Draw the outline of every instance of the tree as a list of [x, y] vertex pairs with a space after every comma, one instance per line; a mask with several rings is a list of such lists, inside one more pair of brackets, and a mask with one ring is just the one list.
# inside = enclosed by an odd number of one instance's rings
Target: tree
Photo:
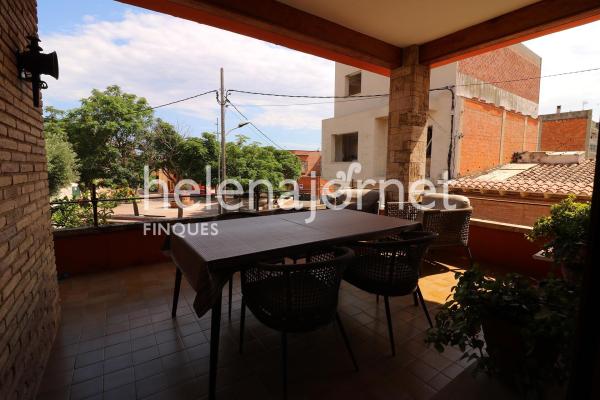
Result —
[[145, 149], [149, 162], [149, 166], [154, 170], [161, 170], [170, 181], [177, 182], [183, 179], [191, 179], [201, 184], [207, 184], [206, 165], [211, 167], [212, 180], [211, 184], [215, 184], [217, 180], [217, 170], [219, 146], [214, 134], [204, 132], [201, 137], [184, 137], [173, 125], [158, 119], [149, 135]]
[[70, 141], [80, 161], [81, 183], [88, 187], [97, 179], [103, 179], [107, 184], [124, 185], [137, 188], [143, 180], [143, 166], [145, 161], [142, 150], [142, 144], [153, 123], [153, 113], [146, 100], [135, 95], [123, 92], [118, 86], [109, 86], [105, 91], [94, 89], [89, 97], [81, 100], [81, 106], [68, 112], [64, 119], [64, 126]]
[[250, 181], [264, 179], [272, 183], [275, 187], [284, 179], [295, 179], [301, 174], [301, 165], [299, 160], [291, 153], [284, 150], [278, 150], [271, 146], [261, 146], [257, 143], [247, 144], [248, 138], [244, 136], [238, 136], [236, 141], [227, 143], [227, 177], [238, 180], [246, 189]]
[[44, 127], [46, 148], [46, 152], [48, 163], [48, 178], [50, 195], [55, 196], [60, 189], [73, 182], [77, 181], [79, 177], [78, 170], [79, 167], [77, 157], [71, 145], [68, 140], [66, 131], [64, 129], [61, 119], [64, 114], [64, 112], [48, 106], [44, 120]]

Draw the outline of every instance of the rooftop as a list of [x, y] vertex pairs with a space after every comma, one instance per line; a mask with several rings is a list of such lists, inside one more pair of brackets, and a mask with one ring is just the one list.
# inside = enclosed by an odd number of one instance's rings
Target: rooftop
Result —
[[449, 182], [449, 187], [452, 191], [475, 192], [515, 192], [528, 194], [551, 195], [568, 195], [572, 194], [581, 197], [592, 197], [595, 166], [595, 160], [586, 160], [581, 158], [581, 152], [529, 152], [521, 155], [520, 162], [506, 164], [486, 172], [459, 178]]

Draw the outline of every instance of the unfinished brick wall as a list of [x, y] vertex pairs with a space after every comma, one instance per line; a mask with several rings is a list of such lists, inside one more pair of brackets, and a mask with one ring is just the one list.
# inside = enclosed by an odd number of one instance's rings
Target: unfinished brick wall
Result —
[[5, 400], [34, 398], [56, 333], [59, 316], [58, 295], [55, 263], [49, 213], [47, 172], [41, 110], [33, 107], [30, 84], [19, 80], [17, 74], [15, 51], [24, 48], [27, 42], [26, 36], [37, 33], [37, 13], [35, 0], [0, 0], [0, 350], [0, 398]]
[[460, 154], [458, 174], [462, 176], [488, 170], [502, 164], [510, 163], [515, 152], [537, 149], [538, 133], [538, 119], [517, 113], [506, 111], [496, 106], [471, 99], [463, 99], [463, 106], [461, 118], [461, 127]]
[[500, 149], [500, 142], [502, 126], [502, 110], [492, 105], [465, 99], [464, 103], [463, 113], [461, 117], [461, 133], [463, 136], [460, 142], [460, 166], [459, 173], [461, 176], [480, 171], [486, 170], [494, 166], [498, 165]]
[[588, 130], [588, 117], [578, 118], [560, 119], [542, 122], [542, 128], [540, 146], [540, 150], [547, 151], [587, 151], [586, 146], [586, 137]]
[[495, 84], [499, 88], [537, 103], [539, 99], [540, 85], [539, 80], [525, 79], [530, 77], [539, 76], [541, 72], [541, 59], [534, 55], [524, 48], [510, 46], [481, 54], [473, 57], [467, 58], [458, 62], [458, 71], [465, 74], [472, 76], [484, 82], [504, 82]]

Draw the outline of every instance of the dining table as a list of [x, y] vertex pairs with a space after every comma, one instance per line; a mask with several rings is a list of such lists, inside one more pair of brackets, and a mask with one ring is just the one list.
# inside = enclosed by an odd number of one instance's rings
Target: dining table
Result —
[[184, 276], [196, 293], [193, 307], [199, 318], [211, 310], [211, 322], [209, 368], [209, 398], [215, 400], [221, 317], [222, 290], [233, 274], [251, 266], [257, 262], [308, 253], [313, 250], [330, 246], [349, 244], [356, 241], [380, 238], [419, 228], [420, 222], [357, 211], [328, 209], [315, 211], [312, 219], [310, 211], [294, 212], [208, 222], [214, 225], [209, 229], [190, 224], [179, 232], [170, 234], [167, 238], [164, 249], [170, 256], [176, 266], [176, 274], [172, 316], [176, 316], [177, 304], [182, 276]]

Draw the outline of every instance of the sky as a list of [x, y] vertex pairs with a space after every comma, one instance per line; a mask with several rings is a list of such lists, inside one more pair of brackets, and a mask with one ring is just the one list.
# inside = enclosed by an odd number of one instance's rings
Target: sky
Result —
[[[225, 68], [225, 88], [261, 92], [328, 96], [334, 93], [334, 62], [211, 27], [134, 7], [111, 0], [38, 0], [40, 38], [45, 51], [57, 51], [60, 65], [60, 80], [49, 79], [49, 88], [44, 93], [44, 104], [64, 109], [73, 108], [95, 88], [102, 89], [115, 83], [126, 91], [146, 98], [150, 105], [154, 106], [219, 88], [219, 68]], [[253, 96], [234, 93], [228, 98], [246, 117], [278, 145], [287, 149], [316, 149], [320, 147], [322, 119], [333, 117], [333, 104], [327, 100], [307, 105], [294, 105], [316, 101]], [[542, 75], [547, 75], [600, 67], [600, 42], [591, 38], [600, 37], [600, 21], [529, 41], [524, 43], [542, 57]], [[546, 78], [541, 80], [540, 113], [551, 113], [560, 103], [564, 112], [592, 108], [596, 122], [600, 111], [600, 71]], [[186, 135], [198, 136], [205, 131], [215, 131], [220, 109], [213, 93], [199, 98], [156, 110], [156, 115], [174, 124]], [[243, 134], [260, 143], [271, 144], [248, 124], [230, 135]], [[226, 116], [227, 131], [245, 119], [232, 108], [228, 108]]]

